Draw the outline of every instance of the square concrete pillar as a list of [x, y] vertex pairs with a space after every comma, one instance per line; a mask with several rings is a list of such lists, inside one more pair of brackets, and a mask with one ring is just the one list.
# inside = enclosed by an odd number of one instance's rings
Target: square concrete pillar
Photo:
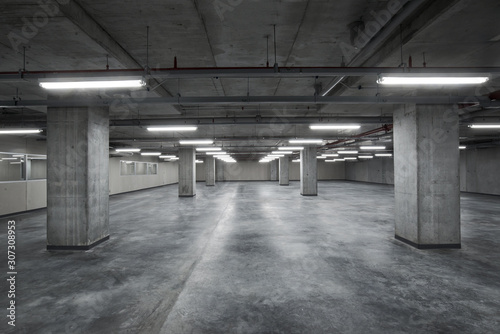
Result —
[[306, 196], [317, 196], [317, 154], [315, 146], [305, 146], [303, 150], [301, 150], [300, 155], [300, 177], [301, 195]]
[[205, 174], [206, 186], [214, 186], [215, 184], [215, 158], [212, 156], [207, 156], [204, 163], [205, 165]]
[[196, 154], [194, 148], [180, 148], [179, 151], [179, 197], [192, 197], [196, 195]]
[[284, 157], [280, 157], [279, 160], [279, 185], [282, 186], [288, 186], [289, 184], [289, 158], [290, 157], [286, 156]]
[[82, 107], [80, 108], [48, 108], [47, 117], [47, 250], [87, 250], [109, 238], [109, 113], [108, 108]]
[[394, 113], [395, 213], [395, 238], [420, 249], [435, 248], [461, 248], [460, 221], [459, 155], [458, 113], [451, 106], [437, 105], [406, 105]]
[[278, 161], [276, 160], [272, 160], [274, 161], [269, 162], [270, 166], [270, 180], [273, 181], [278, 181], [279, 176], [278, 169], [279, 171], [278, 165]]

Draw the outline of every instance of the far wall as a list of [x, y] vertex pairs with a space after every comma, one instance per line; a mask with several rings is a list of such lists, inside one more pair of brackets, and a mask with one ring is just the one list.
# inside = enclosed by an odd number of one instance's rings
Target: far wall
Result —
[[[460, 191], [467, 192], [500, 195], [500, 178], [498, 175], [500, 171], [500, 148], [488, 148], [484, 149], [469, 149], [460, 151]], [[392, 158], [376, 158], [366, 161], [346, 164], [345, 180], [389, 184], [394, 184], [394, 162]]]
[[[243, 161], [236, 163], [216, 163], [216, 169], [222, 166], [224, 179], [219, 181], [269, 181], [271, 178], [271, 171], [269, 163], [263, 163], [252, 161]], [[318, 180], [341, 180], [345, 179], [345, 172], [344, 163], [327, 163], [318, 159]], [[289, 181], [300, 181], [300, 163], [290, 162], [289, 166]], [[205, 169], [204, 164], [196, 164], [196, 181], [205, 181]]]

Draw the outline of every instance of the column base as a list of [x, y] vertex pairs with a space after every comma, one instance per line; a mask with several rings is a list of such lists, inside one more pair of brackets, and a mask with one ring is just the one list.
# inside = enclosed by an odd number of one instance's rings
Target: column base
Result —
[[305, 194], [301, 193], [302, 196], [317, 196], [317, 194]]
[[395, 239], [405, 243], [409, 245], [418, 249], [459, 249], [461, 248], [461, 244], [418, 244], [402, 237], [395, 235]]
[[289, 184], [278, 184], [281, 186], [289, 186]]
[[206, 184], [206, 186], [216, 186], [213, 184]]
[[90, 245], [81, 246], [73, 245], [60, 246], [52, 245], [47, 245], [47, 250], [89, 250], [94, 247], [108, 240], [109, 240], [110, 236], [106, 236]]
[[195, 194], [193, 195], [180, 195], [177, 197], [194, 197], [197, 195]]

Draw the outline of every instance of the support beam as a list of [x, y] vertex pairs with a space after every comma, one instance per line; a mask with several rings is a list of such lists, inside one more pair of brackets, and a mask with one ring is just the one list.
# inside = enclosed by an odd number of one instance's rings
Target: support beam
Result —
[[458, 113], [450, 107], [442, 105], [430, 106], [406, 105], [394, 113], [395, 195], [395, 238], [418, 248], [460, 248], [460, 198], [459, 175], [459, 140]]
[[272, 160], [274, 161], [269, 162], [270, 166], [270, 180], [273, 181], [278, 181], [279, 175], [279, 171], [278, 173], [279, 167], [279, 162], [276, 160]]
[[306, 146], [300, 153], [300, 175], [301, 195], [306, 196], [317, 196], [317, 150], [315, 146]]
[[216, 177], [215, 172], [215, 158], [212, 156], [207, 156], [205, 159], [204, 165], [205, 169], [205, 174], [206, 186], [214, 186]]
[[279, 185], [282, 186], [288, 186], [289, 184], [289, 158], [290, 157], [286, 156], [284, 157], [280, 157], [279, 160]]
[[[493, 101], [485, 96], [449, 96], [326, 96], [322, 97], [318, 96], [215, 96], [193, 97], [149, 97], [134, 102], [139, 105], [147, 104], [184, 105], [223, 105], [232, 106], [268, 104], [288, 104], [290, 103], [308, 105], [328, 104], [363, 105], [419, 104], [424, 105], [447, 104], [479, 105], [485, 107], [500, 107], [500, 101]], [[9, 100], [0, 101], [0, 108], [41, 107], [76, 107], [99, 106], [106, 107], [112, 104], [115, 99], [107, 98], [95, 98], [91, 99], [71, 98], [66, 99], [54, 100], [23, 100], [19, 101]]]
[[[58, 0], [60, 11], [74, 24], [118, 61], [126, 67], [133, 69], [144, 68], [143, 64], [139, 62], [112, 37], [78, 2], [73, 0], [65, 1]], [[155, 91], [159, 96], [168, 97], [172, 97], [173, 95], [163, 87], [159, 81], [153, 78], [151, 78], [149, 85], [156, 87]]]
[[[400, 48], [410, 41], [427, 27], [445, 14], [453, 6], [460, 0], [413, 0], [411, 1], [404, 1], [404, 6], [363, 48], [352, 49], [356, 50], [356, 55], [349, 62], [347, 67], [375, 67], [383, 62], [396, 52], [400, 53]], [[341, 95], [346, 92], [346, 87], [355, 87], [359, 85], [361, 78], [355, 76], [341, 77], [339, 76], [326, 85], [322, 93], [324, 95]], [[430, 69], [422, 67], [424, 73]], [[398, 0], [393, 3], [400, 3]]]
[[179, 197], [194, 197], [196, 194], [196, 153], [194, 148], [180, 148], [178, 153], [179, 155], [179, 165], [178, 163], [179, 171]]
[[108, 172], [109, 159], [108, 155], [109, 139], [109, 112], [107, 108], [87, 107], [89, 108], [49, 108], [47, 115], [47, 168], [47, 250], [87, 250], [109, 238], [109, 212], [108, 203], [109, 199]]

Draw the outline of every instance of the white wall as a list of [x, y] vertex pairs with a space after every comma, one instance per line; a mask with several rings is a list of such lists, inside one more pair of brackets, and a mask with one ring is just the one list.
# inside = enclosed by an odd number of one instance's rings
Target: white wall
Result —
[[205, 181], [205, 163], [197, 163], [196, 166], [196, 181], [201, 182], [201, 181]]
[[[133, 155], [133, 157], [122, 158], [114, 157], [109, 159], [109, 185], [110, 195], [126, 192], [149, 188], [176, 183], [178, 182], [178, 162], [158, 162], [158, 158], [147, 158]], [[153, 162], [158, 163], [158, 174], [154, 175], [120, 175], [120, 160], [144, 162]]]
[[[321, 160], [317, 160], [317, 166], [318, 180], [345, 180], [345, 164], [342, 162], [335, 163], [325, 162]], [[290, 166], [289, 177], [290, 181], [300, 181], [300, 162], [290, 162]]]
[[218, 164], [216, 168], [219, 166], [223, 166], [224, 170], [224, 181], [261, 181], [270, 180], [270, 165], [267, 163], [261, 163], [254, 161], [243, 161], [235, 163], [226, 163]]
[[[33, 180], [31, 181], [22, 181], [0, 182], [0, 215], [4, 215], [12, 213], [37, 209], [46, 207], [46, 180]], [[46, 143], [43, 141], [37, 141], [28, 137], [25, 138], [17, 136], [2, 136], [0, 143], [0, 152], [31, 154], [46, 154]]]
[[462, 150], [460, 157], [460, 165], [461, 191], [487, 194], [500, 195], [500, 148], [486, 148], [484, 149], [472, 149]]
[[[469, 149], [460, 151], [460, 187], [461, 191], [496, 195], [500, 195], [500, 148], [487, 148], [483, 149]], [[394, 170], [393, 159], [389, 158], [382, 158], [346, 164], [346, 180], [388, 184], [394, 184]]]
[[387, 184], [394, 184], [394, 158], [381, 157], [379, 158], [374, 158], [369, 160], [347, 163], [346, 165], [345, 180]]

